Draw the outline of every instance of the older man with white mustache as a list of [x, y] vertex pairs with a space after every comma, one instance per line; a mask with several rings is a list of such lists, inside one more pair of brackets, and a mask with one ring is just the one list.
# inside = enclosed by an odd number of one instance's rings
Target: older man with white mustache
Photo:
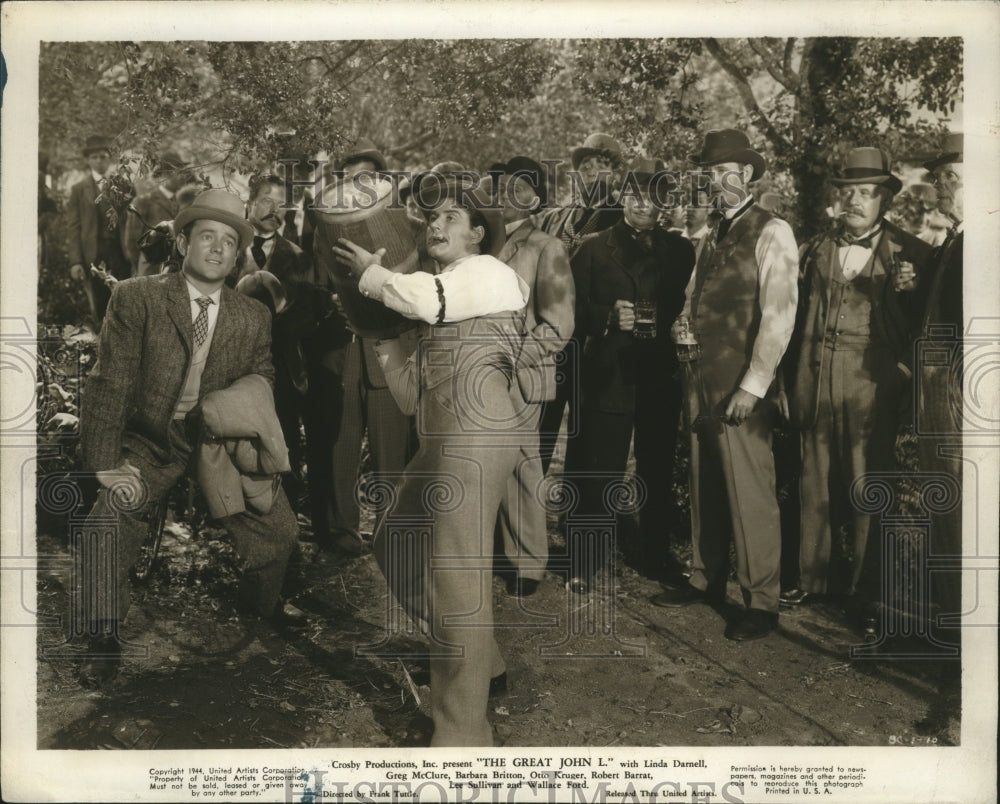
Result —
[[[845, 594], [854, 613], [867, 615], [880, 587], [879, 543], [868, 545], [869, 533], [878, 534], [872, 517], [852, 504], [852, 487], [867, 472], [892, 470], [895, 466], [894, 449], [899, 426], [899, 411], [906, 385], [913, 323], [903, 314], [932, 248], [882, 217], [903, 183], [890, 172], [890, 156], [880, 148], [862, 147], [851, 150], [839, 175], [832, 179], [840, 197], [840, 225], [813, 240], [802, 254], [798, 321], [786, 361], [791, 422], [802, 431], [800, 582], [798, 588], [782, 591], [784, 605], [798, 605], [814, 595], [828, 592]], [[848, 528], [851, 555], [833, 557], [834, 535], [842, 527]], [[849, 569], [839, 573], [846, 559], [850, 559]]]

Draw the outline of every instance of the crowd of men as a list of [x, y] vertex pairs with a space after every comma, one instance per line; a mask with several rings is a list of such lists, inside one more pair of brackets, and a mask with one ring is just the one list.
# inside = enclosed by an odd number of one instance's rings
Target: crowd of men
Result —
[[[886, 151], [864, 145], [851, 149], [833, 179], [829, 227], [802, 243], [780, 213], [781, 197], [754, 191], [768, 164], [743, 131], [708, 131], [689, 168], [708, 176], [708, 189], [680, 213], [657, 204], [664, 163], [646, 157], [626, 162], [617, 140], [597, 132], [570, 151], [574, 196], [561, 205], [540, 160], [518, 154], [482, 172], [502, 208], [505, 240], [495, 253], [528, 287], [524, 345], [534, 356], [511, 382], [534, 422], [501, 497], [495, 537], [511, 595], [531, 596], [545, 580], [550, 550], [542, 488], [558, 448], [564, 482], [577, 484], [582, 518], [614, 524], [630, 451], [635, 456], [634, 533], [612, 526], [610, 540], [600, 524], [568, 533], [566, 586], [576, 594], [600, 593], [610, 551], [618, 549], [638, 572], [663, 584], [655, 606], [720, 605], [726, 596], [731, 544], [745, 613], [724, 631], [737, 643], [765, 637], [777, 628], [779, 608], [837, 595], [856, 626], [871, 639], [879, 634], [886, 571], [879, 518], [860, 502], [868, 475], [896, 470], [895, 437], [916, 410], [937, 437], [921, 439], [921, 469], [959, 475], [954, 449], [962, 402], [947, 367], [914, 364], [914, 343], [927, 336], [953, 346], [962, 333], [962, 144], [956, 134], [924, 166], [928, 175], [913, 198], [932, 198], [949, 225], [944, 235], [928, 227], [929, 211], [892, 222], [886, 215], [903, 186]], [[399, 477], [415, 453], [421, 430], [390, 394], [377, 354], [378, 340], [345, 311], [343, 261], [311, 193], [279, 171], [254, 177], [246, 202], [226, 190], [193, 190], [185, 160], [168, 150], [151, 174], [157, 185], [123, 216], [110, 214], [104, 188], [113, 160], [110, 140], [92, 136], [83, 151], [89, 174], [71, 190], [66, 210], [70, 271], [84, 285], [100, 342], [99, 360], [84, 393], [81, 433], [85, 465], [105, 487], [91, 517], [118, 516], [118, 539], [104, 539], [96, 527], [83, 555], [84, 576], [103, 591], [86, 595], [82, 616], [94, 658], [81, 668], [84, 681], [102, 683], [116, 673], [121, 621], [128, 609], [128, 572], [146, 528], [144, 514], [194, 465], [200, 479], [214, 475], [202, 446], [222, 438], [250, 438], [255, 446], [253, 478], [280, 476], [280, 484], [201, 485], [216, 501], [243, 562], [240, 604], [257, 617], [289, 621], [303, 614], [281, 598], [282, 579], [299, 536], [295, 513], [308, 517], [322, 556], [365, 551], [358, 500], [364, 440], [375, 476]], [[797, 582], [782, 588], [782, 533], [771, 435], [782, 419], [802, 435]], [[390, 163], [373, 143], [362, 139], [336, 161], [336, 182], [385, 174]], [[682, 533], [671, 492], [678, 438], [690, 441], [691, 533]], [[435, 275], [420, 211], [412, 209], [414, 179], [399, 186], [417, 250], [405, 269]], [[936, 554], [961, 554], [960, 505], [939, 515], [931, 530]], [[438, 284], [429, 323], [451, 321], [476, 288]], [[959, 612], [957, 572], [935, 581], [934, 602], [940, 612]], [[111, 497], [123, 477], [135, 485], [132, 509]], [[264, 377], [271, 390], [266, 412], [251, 376]], [[440, 162], [431, 173], [458, 174], [464, 166]], [[99, 580], [114, 565], [115, 583]], [[164, 251], [157, 231], [174, 245]]]

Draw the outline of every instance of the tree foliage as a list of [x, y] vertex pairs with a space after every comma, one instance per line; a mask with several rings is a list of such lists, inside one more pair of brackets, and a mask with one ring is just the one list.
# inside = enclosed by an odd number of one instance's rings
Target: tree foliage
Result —
[[148, 173], [159, 150], [173, 145], [216, 178], [258, 169], [285, 155], [339, 152], [360, 134], [374, 140], [397, 168], [416, 168], [449, 159], [480, 169], [518, 152], [540, 159], [562, 158], [591, 131], [604, 130], [622, 140], [628, 155], [652, 155], [680, 168], [708, 128], [727, 126], [746, 128], [772, 164], [766, 187], [794, 191], [806, 235], [819, 224], [824, 179], [850, 146], [880, 144], [900, 157], [931, 148], [940, 120], [950, 117], [962, 98], [962, 40], [943, 38], [908, 39], [823, 37], [778, 39], [392, 40], [281, 42], [108, 42], [46, 43], [41, 50], [40, 143], [56, 164], [71, 165], [88, 134], [107, 133], [131, 154], [130, 177]]

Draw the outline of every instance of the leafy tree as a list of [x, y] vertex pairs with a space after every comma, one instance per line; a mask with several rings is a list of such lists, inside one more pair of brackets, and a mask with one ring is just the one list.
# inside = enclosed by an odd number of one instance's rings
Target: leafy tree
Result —
[[[862, 144], [881, 145], [902, 158], [931, 148], [940, 132], [919, 110], [946, 120], [962, 99], [962, 42], [959, 38], [877, 39], [824, 37], [799, 39], [600, 40], [581, 50], [578, 85], [615, 110], [614, 128], [657, 155], [678, 159], [699, 141], [704, 130], [715, 127], [746, 127], [769, 155], [773, 170], [790, 174], [803, 235], [808, 236], [824, 225], [825, 179], [850, 147]], [[719, 108], [730, 108], [734, 97], [741, 103], [739, 113], [720, 119]], [[729, 82], [728, 94], [717, 84], [720, 74]]]

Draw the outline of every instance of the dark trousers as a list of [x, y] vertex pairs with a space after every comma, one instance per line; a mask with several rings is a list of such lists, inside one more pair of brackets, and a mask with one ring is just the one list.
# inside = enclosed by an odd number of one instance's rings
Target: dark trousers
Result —
[[322, 360], [316, 359], [309, 363], [309, 384], [303, 411], [306, 440], [305, 452], [308, 471], [308, 486], [311, 520], [315, 537], [320, 542], [328, 541], [330, 537], [334, 511], [333, 445], [341, 426], [344, 393], [342, 376], [345, 349], [340, 348], [326, 352]]
[[[125, 433], [124, 455], [139, 472], [145, 492], [134, 504], [116, 504], [107, 488], [102, 490], [83, 527], [77, 556], [81, 599], [80, 611], [86, 629], [95, 634], [100, 623], [121, 621], [127, 615], [131, 602], [129, 572], [137, 560], [148, 531], [147, 517], [151, 509], [163, 500], [189, 467], [193, 446], [182, 420], [170, 425], [171, 459], [165, 463], [152, 454], [145, 441]], [[289, 558], [297, 542], [297, 523], [283, 492], [279, 490], [272, 509], [266, 515], [248, 511], [218, 520], [233, 540], [243, 571], [238, 594], [241, 609], [263, 616], [270, 616], [277, 607]]]
[[333, 477], [333, 498], [331, 530], [335, 532], [358, 534], [360, 519], [358, 486], [363, 436], [367, 428], [372, 467], [376, 473], [386, 473], [394, 484], [414, 452], [412, 419], [402, 413], [387, 387], [375, 388], [366, 383], [361, 342], [355, 341], [347, 347], [343, 372], [342, 413], [339, 430], [334, 434], [332, 449]]
[[[637, 387], [634, 411], [625, 413], [607, 413], [584, 401], [580, 445], [580, 470], [594, 475], [594, 480], [582, 479], [581, 510], [596, 515], [610, 512], [606, 502], [605, 479], [609, 476], [624, 476], [630, 447], [633, 442], [636, 461], [636, 473], [643, 501], [639, 511], [639, 533], [635, 542], [623, 545], [623, 551], [636, 569], [644, 573], [655, 574], [671, 564], [670, 534], [676, 520], [676, 509], [673, 502], [672, 481], [681, 407], [680, 382], [671, 376]], [[583, 577], [590, 577], [599, 567], [593, 561], [601, 561], [592, 545], [577, 544], [570, 547], [572, 564]]]
[[[129, 278], [131, 274], [131, 267], [123, 252], [120, 244], [117, 238], [98, 239], [98, 249], [95, 264], [99, 267], [103, 263], [109, 274], [120, 280]], [[92, 274], [89, 265], [84, 265], [85, 276], [84, 281], [84, 289], [87, 296], [95, 326], [99, 329], [104, 317], [111, 293], [110, 289], [102, 279]]]
[[568, 405], [567, 436], [567, 443], [565, 459], [565, 471], [574, 471], [579, 465], [580, 390], [578, 348], [572, 340], [569, 345], [555, 356], [556, 368], [556, 395], [554, 399], [542, 403], [542, 409], [539, 423], [539, 452], [541, 460], [541, 470], [543, 477], [548, 471]]

